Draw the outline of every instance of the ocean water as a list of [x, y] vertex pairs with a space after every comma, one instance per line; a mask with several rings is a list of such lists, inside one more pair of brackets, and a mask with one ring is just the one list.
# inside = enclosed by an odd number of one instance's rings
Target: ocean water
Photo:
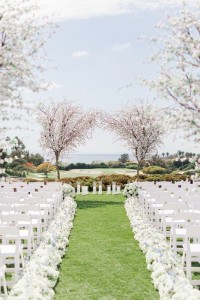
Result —
[[[68, 156], [64, 158], [66, 159], [63, 159], [63, 162], [70, 163], [75, 163], [79, 162], [86, 163], [91, 163], [94, 161], [98, 161], [103, 162], [117, 160], [120, 158], [121, 154], [71, 154]], [[133, 156], [129, 155], [129, 158], [132, 159], [133, 159]]]

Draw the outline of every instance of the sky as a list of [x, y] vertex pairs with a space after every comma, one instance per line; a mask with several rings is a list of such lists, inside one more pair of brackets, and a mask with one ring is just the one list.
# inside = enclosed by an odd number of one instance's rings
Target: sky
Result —
[[[54, 35], [48, 42], [46, 46], [47, 55], [50, 61], [50, 68], [42, 75], [46, 80], [54, 83], [54, 89], [38, 94], [27, 92], [23, 96], [36, 105], [40, 102], [48, 103], [50, 98], [60, 102], [65, 97], [76, 102], [86, 110], [96, 108], [111, 112], [119, 109], [124, 104], [131, 101], [137, 103], [138, 99], [147, 99], [151, 102], [160, 106], [168, 104], [163, 100], [157, 98], [155, 93], [140, 85], [139, 78], [151, 79], [159, 69], [148, 61], [152, 53], [152, 48], [149, 42], [141, 37], [159, 34], [155, 28], [156, 24], [166, 19], [168, 14], [175, 15], [183, 1], [175, 0], [103, 0], [38, 0], [41, 7], [41, 12], [53, 17], [60, 27]], [[123, 153], [128, 151], [123, 144], [115, 141], [115, 137], [99, 128], [94, 131], [93, 138], [87, 142], [84, 146], [78, 147], [76, 153]], [[164, 140], [164, 144], [158, 151], [159, 153], [166, 152], [173, 153], [180, 149], [187, 151], [199, 152], [198, 145], [194, 145], [189, 141], [180, 138], [180, 132], [175, 135], [169, 130]], [[11, 132], [21, 137], [29, 150], [33, 152], [41, 152], [39, 141], [41, 128], [33, 118], [31, 125], [32, 131]]]

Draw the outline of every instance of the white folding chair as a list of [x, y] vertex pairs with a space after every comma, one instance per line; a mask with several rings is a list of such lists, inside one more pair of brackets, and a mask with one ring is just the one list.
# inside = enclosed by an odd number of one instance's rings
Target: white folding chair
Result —
[[15, 213], [29, 215], [31, 218], [32, 225], [33, 231], [34, 240], [36, 240], [37, 244], [39, 244], [42, 230], [43, 226], [44, 212], [40, 210], [39, 206], [28, 204], [27, 205], [23, 204], [15, 207], [13, 213]]
[[23, 252], [27, 254], [30, 257], [34, 248], [34, 243], [33, 228], [32, 221], [30, 215], [24, 214], [18, 214], [14, 213], [16, 214], [3, 215], [1, 218], [2, 225], [13, 226], [19, 228], [19, 234], [21, 241], [22, 244], [23, 242]]
[[[2, 241], [0, 245], [0, 251], [3, 262], [6, 266], [5, 272], [13, 272], [16, 276], [20, 269], [20, 262], [21, 264], [23, 269], [24, 265], [23, 251], [23, 247], [21, 244], [19, 232], [19, 230], [17, 227], [7, 226], [2, 226], [1, 224], [0, 229], [0, 237]], [[12, 282], [8, 281], [7, 284], [12, 284]], [[14, 267], [9, 266], [13, 263]]]
[[4, 296], [7, 296], [8, 294], [7, 290], [6, 277], [5, 275], [6, 267], [3, 263], [1, 252], [0, 253], [0, 295], [1, 293], [1, 287], [3, 287], [4, 292]]
[[194, 266], [193, 263], [198, 262], [199, 264], [200, 260], [200, 227], [199, 225], [197, 226], [188, 226], [186, 229], [186, 235], [185, 242], [183, 246], [183, 266], [185, 262], [186, 264], [186, 275], [193, 285], [198, 285], [200, 284], [200, 280], [196, 280], [192, 279], [192, 273], [194, 272], [198, 272], [200, 271], [200, 267], [198, 266]]
[[170, 237], [170, 245], [176, 253], [177, 252], [182, 252], [183, 250], [183, 245], [185, 241], [186, 235], [186, 227], [192, 225], [200, 225], [200, 215], [199, 213], [187, 212], [183, 212], [181, 213], [174, 213], [172, 216], [171, 228]]

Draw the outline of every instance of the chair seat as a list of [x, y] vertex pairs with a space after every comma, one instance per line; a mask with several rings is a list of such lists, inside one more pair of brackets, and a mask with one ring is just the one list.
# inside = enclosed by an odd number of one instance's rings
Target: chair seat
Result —
[[192, 254], [196, 254], [200, 256], [200, 244], [197, 244], [193, 243], [195, 244], [190, 244], [190, 251]]
[[29, 237], [29, 231], [25, 229], [21, 230], [19, 230], [20, 238], [25, 238]]
[[172, 221], [172, 217], [166, 217], [165, 219], [165, 223], [170, 223], [170, 225]]
[[[4, 244], [0, 245], [0, 251], [3, 256], [5, 255], [7, 256], [13, 254], [17, 253], [16, 252], [16, 245], [2, 245]], [[19, 251], [22, 252], [23, 248], [23, 247], [21, 244], [19, 247]]]
[[186, 235], [186, 228], [176, 228], [175, 231], [175, 235], [181, 236], [185, 237]]
[[174, 210], [162, 210], [158, 211], [159, 214], [164, 215], [173, 214]]

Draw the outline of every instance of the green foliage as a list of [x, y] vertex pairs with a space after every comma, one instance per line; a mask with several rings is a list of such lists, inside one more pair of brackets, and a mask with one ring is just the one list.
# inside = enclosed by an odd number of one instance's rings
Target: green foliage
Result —
[[26, 177], [26, 172], [22, 171], [20, 171], [13, 169], [7, 169], [6, 172], [7, 174], [13, 177]]
[[[77, 182], [80, 182], [81, 185], [86, 185], [89, 187], [89, 191], [92, 191], [93, 183], [95, 181], [96, 181], [98, 185], [98, 181], [102, 181], [102, 186], [104, 191], [107, 190], [107, 185], [111, 185], [113, 181], [117, 183], [116, 184], [121, 186], [122, 190], [127, 182], [133, 182], [137, 180], [137, 176], [132, 176], [116, 174], [112, 174], [114, 175], [101, 175], [95, 178], [90, 176], [82, 176], [69, 178], [62, 178], [60, 181], [64, 183], [68, 183], [72, 185], [75, 189], [77, 186]], [[151, 174], [153, 175], [140, 174], [139, 179], [139, 181], [175, 181], [186, 180], [186, 178], [190, 178], [190, 176], [186, 174], [181, 175], [175, 174]], [[55, 179], [52, 179], [46, 178], [42, 180], [32, 179], [28, 179], [28, 178], [24, 180], [27, 182], [45, 181], [48, 182], [55, 181]]]
[[144, 172], [142, 173], [149, 174], [165, 174], [167, 172], [166, 168], [163, 168], [159, 166], [150, 166], [148, 167], [147, 167], [142, 170]]
[[188, 178], [190, 177], [184, 174], [180, 175], [177, 175], [167, 174], [163, 176], [163, 180], [166, 181], [179, 181], [184, 180], [184, 181]]
[[167, 181], [174, 182], [184, 180], [184, 181], [188, 178], [190, 177], [184, 174], [184, 175], [173, 174], [175, 175], [171, 174], [166, 174], [164, 175], [152, 175], [147, 177], [146, 180], [147, 181]]
[[157, 155], [153, 155], [150, 160], [148, 160], [149, 165], [152, 166], [157, 166], [165, 168], [166, 166], [166, 160], [160, 157], [156, 154]]
[[184, 175], [189, 175], [187, 176], [195, 175], [196, 171], [194, 170], [192, 171], [188, 171], [184, 172]]
[[146, 181], [162, 181], [163, 180], [163, 176], [161, 175], [152, 175], [148, 177], [147, 176]]
[[184, 169], [184, 171], [190, 170], [195, 168], [195, 163], [189, 163]]
[[132, 169], [137, 170], [138, 164], [133, 163], [131, 162], [127, 162], [125, 165], [126, 168], [128, 169]]
[[42, 173], [47, 174], [52, 171], [55, 171], [56, 170], [55, 165], [54, 167], [51, 163], [47, 162], [45, 162], [41, 164], [36, 168], [36, 172], [38, 173]]
[[74, 163], [76, 164], [72, 163], [67, 165], [60, 165], [59, 168], [60, 170], [64, 170], [81, 169], [86, 169], [103, 168], [108, 168], [108, 165], [102, 162], [98, 163], [94, 163], [90, 164], [82, 163]]
[[107, 161], [106, 163], [109, 168], [122, 168], [126, 165], [120, 161]]
[[44, 162], [44, 160], [43, 155], [42, 157], [39, 153], [33, 154], [29, 154], [29, 152], [27, 156], [25, 156], [25, 159], [29, 162], [33, 163], [33, 165], [38, 166]]
[[120, 159], [119, 157], [118, 161], [124, 164], [125, 163], [128, 161], [129, 161], [129, 154], [127, 153], [123, 153], [125, 154], [121, 154]]
[[174, 167], [181, 169], [183, 169], [187, 167], [190, 163], [189, 160], [186, 160], [182, 162], [179, 160], [176, 161], [175, 159], [173, 162]]

